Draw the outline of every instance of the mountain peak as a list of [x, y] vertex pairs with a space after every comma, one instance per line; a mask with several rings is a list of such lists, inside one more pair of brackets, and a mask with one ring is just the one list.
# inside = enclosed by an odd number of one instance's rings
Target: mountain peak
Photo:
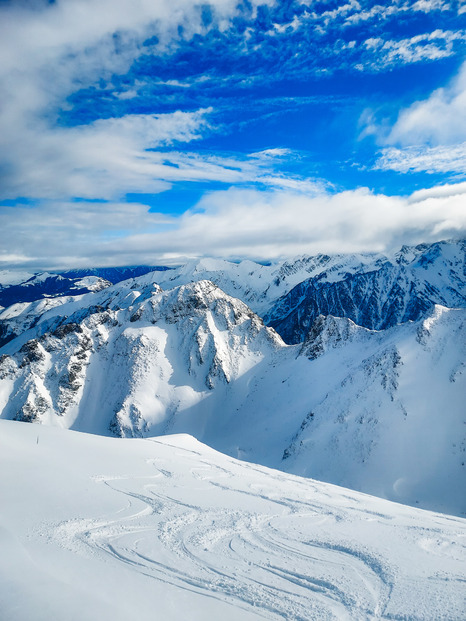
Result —
[[317, 358], [329, 349], [334, 348], [343, 347], [347, 341], [352, 341], [362, 333], [366, 333], [371, 331], [356, 325], [352, 320], [345, 317], [339, 317], [319, 315], [315, 320], [310, 329], [303, 343], [299, 353], [313, 360]]

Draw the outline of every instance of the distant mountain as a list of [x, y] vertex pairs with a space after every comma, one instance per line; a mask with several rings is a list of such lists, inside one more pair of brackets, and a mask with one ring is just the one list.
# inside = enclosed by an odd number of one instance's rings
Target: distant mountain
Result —
[[58, 298], [13, 306], [2, 315], [16, 337], [0, 349], [0, 417], [49, 424], [98, 434], [137, 437], [186, 432], [232, 456], [332, 482], [399, 501], [456, 513], [465, 511], [464, 467], [466, 444], [464, 439], [465, 349], [465, 311], [436, 306], [427, 318], [378, 332], [358, 326], [347, 318], [317, 317], [302, 344], [289, 346], [244, 303], [231, 297], [209, 281], [192, 282], [163, 292], [154, 281], [159, 274], [151, 273], [78, 298]]
[[[14, 303], [81, 294], [133, 278], [145, 278], [144, 282], [156, 282], [165, 289], [209, 279], [226, 293], [243, 301], [281, 335], [287, 343], [298, 343], [303, 341], [315, 319], [322, 314], [349, 318], [359, 325], [373, 329], [382, 329], [411, 320], [417, 320], [432, 309], [435, 304], [453, 308], [466, 306], [466, 292], [465, 241], [445, 241], [403, 248], [391, 257], [370, 253], [361, 254], [304, 256], [268, 265], [247, 261], [236, 263], [220, 259], [204, 259], [194, 260], [176, 268], [139, 266], [134, 267], [70, 270], [61, 274], [38, 274], [20, 282], [15, 282], [11, 272], [0, 272], [0, 305], [7, 307]], [[0, 345], [8, 337], [0, 315]]]
[[276, 329], [287, 343], [301, 343], [318, 315], [331, 315], [349, 318], [359, 325], [373, 329], [383, 329], [408, 321], [417, 320], [437, 304], [452, 307], [466, 307], [466, 295], [465, 242], [440, 242], [435, 244], [418, 246], [413, 248], [405, 247], [391, 260], [378, 259], [370, 269], [361, 270], [359, 266], [348, 266], [348, 271], [337, 278], [325, 271], [300, 283], [276, 302], [264, 317], [266, 324]]
[[350, 318], [359, 325], [373, 329], [384, 329], [403, 322], [418, 319], [438, 304], [450, 307], [466, 307], [466, 274], [465, 259], [466, 241], [447, 241], [431, 244], [422, 244], [415, 247], [406, 246], [390, 258], [381, 254], [320, 255], [298, 258], [266, 266], [248, 261], [236, 263], [215, 259], [202, 259], [158, 275], [157, 281], [164, 288], [204, 279], [211, 280], [230, 295], [240, 298], [264, 319], [265, 323], [275, 329], [287, 343], [298, 343], [303, 341], [315, 319], [321, 314]]
[[100, 268], [69, 270], [60, 273], [42, 272], [33, 273], [4, 270], [0, 271], [0, 306], [5, 307], [22, 302], [29, 302], [52, 297], [81, 295], [90, 292], [98, 291], [113, 284], [154, 271], [164, 271], [170, 269], [166, 267], [135, 266], [131, 267]]
[[6, 307], [19, 302], [28, 302], [46, 298], [67, 295], [79, 295], [94, 291], [98, 291], [110, 285], [109, 281], [97, 276], [66, 277], [59, 274], [44, 272], [30, 275], [21, 273], [21, 277], [26, 276], [25, 280], [14, 279], [14, 274], [4, 271], [0, 273], [0, 306]]
[[114, 267], [88, 268], [68, 270], [59, 273], [66, 278], [82, 278], [92, 276], [104, 279], [113, 284], [132, 278], [133, 278], [155, 271], [166, 271], [172, 269], [165, 266], [129, 266], [125, 267]]
[[241, 299], [262, 317], [279, 298], [285, 295], [297, 284], [312, 277], [322, 276], [323, 272], [328, 280], [339, 280], [350, 270], [364, 272], [383, 262], [387, 258], [379, 254], [367, 253], [367, 254], [303, 256], [269, 265], [265, 265], [247, 260], [236, 263], [220, 259], [205, 258], [191, 261], [167, 272], [156, 275], [158, 283], [165, 289], [201, 280], [210, 280], [228, 294]]

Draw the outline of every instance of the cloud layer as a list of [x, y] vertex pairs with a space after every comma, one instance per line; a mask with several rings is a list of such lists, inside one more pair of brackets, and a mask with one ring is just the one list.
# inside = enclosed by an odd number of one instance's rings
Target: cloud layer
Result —
[[404, 243], [413, 244], [425, 241], [464, 236], [466, 232], [466, 187], [464, 183], [431, 189], [405, 198], [373, 194], [367, 189], [330, 194], [325, 192], [312, 196], [285, 190], [265, 191], [233, 189], [207, 194], [194, 209], [177, 218], [147, 212], [147, 206], [124, 203], [74, 203], [48, 202], [33, 210], [28, 207], [6, 209], [2, 231], [0, 264], [8, 264], [17, 252], [17, 239], [22, 239], [23, 255], [15, 257], [18, 265], [45, 268], [62, 268], [72, 265], [156, 264], [177, 263], [188, 257], [207, 256], [220, 256], [232, 258], [271, 259], [286, 256], [324, 252], [384, 251], [396, 248]]

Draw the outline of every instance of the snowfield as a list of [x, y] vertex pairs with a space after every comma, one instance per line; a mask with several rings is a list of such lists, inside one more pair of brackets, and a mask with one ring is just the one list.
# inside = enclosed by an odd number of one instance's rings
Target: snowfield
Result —
[[466, 520], [409, 507], [309, 479], [301, 478], [225, 456], [184, 434], [148, 439], [117, 439], [85, 434], [50, 427], [0, 420], [0, 458], [2, 473], [0, 481], [0, 606], [2, 621], [154, 620], [341, 619], [464, 620]]

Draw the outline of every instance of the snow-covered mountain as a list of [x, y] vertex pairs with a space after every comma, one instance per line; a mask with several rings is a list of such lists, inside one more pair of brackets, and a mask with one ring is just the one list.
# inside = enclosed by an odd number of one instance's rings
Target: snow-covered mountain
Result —
[[312, 480], [308, 480], [232, 459], [211, 449], [188, 436], [178, 435], [150, 440], [111, 439], [0, 420], [0, 496], [2, 500], [0, 522], [0, 607], [2, 621], [117, 621], [162, 619], [166, 621], [220, 619], [227, 621], [333, 619], [359, 621], [371, 619], [409, 619], [415, 621], [460, 620], [464, 618], [465, 520], [415, 509]]
[[28, 302], [45, 298], [69, 295], [78, 295], [103, 289], [112, 283], [99, 276], [91, 275], [76, 277], [68, 277], [53, 273], [43, 272], [33, 274], [9, 272], [4, 270], [0, 274], [0, 307], [6, 307], [19, 302]]
[[162, 292], [151, 273], [95, 293], [17, 305], [4, 311], [17, 336], [0, 349], [0, 410], [2, 418], [39, 422], [93, 433], [126, 436], [153, 436], [168, 433], [186, 432], [230, 455], [412, 504], [457, 513], [465, 511], [464, 464], [465, 458], [464, 427], [465, 361], [464, 328], [466, 311], [436, 307], [427, 318], [378, 332], [360, 327], [347, 319], [318, 317], [303, 344], [289, 346], [240, 300], [230, 297], [209, 281], [195, 282]]
[[158, 275], [157, 282], [167, 288], [203, 279], [211, 280], [227, 293], [244, 301], [263, 318], [265, 323], [275, 329], [287, 343], [298, 343], [303, 341], [313, 322], [320, 314], [350, 318], [359, 325], [374, 329], [383, 329], [406, 321], [419, 319], [436, 304], [454, 308], [466, 306], [466, 241], [445, 241], [413, 247], [405, 246], [391, 257], [378, 254], [324, 255], [306, 256], [269, 265], [262, 265], [248, 261], [236, 263], [215, 259], [202, 259]]
[[331, 274], [325, 271], [298, 284], [276, 302], [264, 315], [265, 322], [276, 329], [287, 343], [297, 343], [303, 340], [315, 319], [321, 314], [350, 318], [359, 325], [374, 329], [383, 329], [411, 320], [417, 320], [436, 304], [453, 307], [466, 307], [466, 242], [443, 242], [413, 247], [405, 247], [391, 259], [377, 259], [370, 269], [362, 269], [358, 266], [348, 266], [347, 273]]
[[[4, 306], [58, 296], [75, 295], [105, 286], [99, 278], [115, 284], [125, 279], [146, 276], [145, 283], [156, 282], [166, 290], [201, 280], [210, 280], [228, 294], [243, 301], [258, 314], [289, 343], [301, 343], [318, 314], [348, 317], [360, 325], [371, 328], [382, 329], [405, 321], [418, 319], [436, 304], [452, 307], [466, 307], [466, 292], [465, 241], [449, 241], [403, 248], [391, 257], [370, 253], [330, 256], [326, 255], [304, 256], [267, 265], [246, 261], [236, 263], [220, 259], [207, 259], [193, 260], [177, 268], [139, 266], [128, 268], [105, 268], [69, 270], [60, 274], [43, 274], [15, 276], [14, 272], [0, 272], [0, 305]], [[0, 344], [5, 338], [5, 331], [0, 322]]]
[[[163, 292], [153, 283], [136, 292], [132, 281], [126, 281], [126, 287], [114, 286], [95, 296], [88, 296], [47, 309], [36, 324], [2, 349], [6, 354], [2, 360], [4, 379], [11, 378], [13, 393], [5, 394], [4, 417], [30, 421], [35, 420], [100, 433], [112, 432], [117, 435], [154, 435], [165, 432], [175, 414], [199, 406], [217, 385], [224, 387], [247, 371], [271, 351], [284, 345], [276, 333], [264, 327], [262, 321], [241, 301], [229, 297], [209, 281], [202, 281]], [[194, 424], [199, 428], [207, 406], [203, 404]], [[90, 299], [96, 303], [87, 307]]]
[[333, 482], [399, 501], [437, 507], [452, 512], [466, 512], [466, 444], [464, 399], [466, 394], [466, 311], [462, 309], [453, 310], [436, 306], [430, 316], [421, 321], [400, 325], [382, 332], [371, 331], [357, 326], [345, 318], [318, 318], [302, 347], [301, 354], [309, 357], [313, 367], [310, 375], [319, 389], [314, 394], [313, 404], [284, 453], [287, 471]]
[[165, 267], [133, 266], [135, 267], [98, 268], [70, 270], [58, 273], [42, 272], [30, 272], [7, 270], [0, 270], [0, 307], [7, 307], [18, 302], [29, 302], [53, 297], [66, 296], [74, 296], [97, 291], [116, 283], [154, 271], [164, 271], [170, 269]]
[[140, 266], [112, 267], [88, 268], [72, 269], [60, 272], [61, 276], [69, 278], [82, 278], [92, 276], [105, 279], [106, 280], [113, 284], [149, 273], [155, 271], [165, 272], [171, 268], [164, 266], [148, 266], [142, 265]]
[[236, 263], [221, 259], [207, 259], [193, 260], [179, 267], [156, 275], [158, 283], [165, 289], [200, 280], [210, 280], [231, 296], [240, 298], [245, 302], [257, 313], [262, 316], [267, 312], [278, 299], [285, 295], [295, 286], [305, 280], [319, 276], [324, 277], [330, 281], [340, 279], [350, 270], [361, 272], [371, 269], [386, 259], [383, 255], [368, 253], [364, 254], [339, 255], [331, 256], [326, 255], [304, 256], [265, 265], [246, 260]]

